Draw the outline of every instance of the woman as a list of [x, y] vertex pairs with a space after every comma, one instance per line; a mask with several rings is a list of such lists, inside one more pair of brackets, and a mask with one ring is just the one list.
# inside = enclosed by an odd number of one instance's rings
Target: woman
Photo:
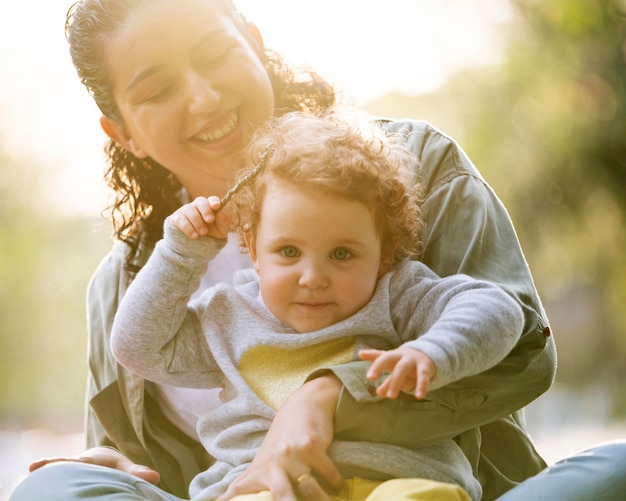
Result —
[[[211, 392], [185, 394], [147, 383], [117, 365], [109, 350], [109, 332], [117, 305], [135, 271], [143, 265], [160, 236], [164, 218], [185, 202], [200, 195], [225, 193], [234, 172], [239, 155], [254, 129], [272, 115], [291, 109], [316, 110], [334, 103], [333, 90], [313, 74], [290, 75], [274, 55], [264, 50], [259, 32], [236, 12], [228, 0], [82, 0], [69, 10], [67, 30], [72, 56], [80, 77], [102, 111], [101, 125], [112, 141], [107, 149], [110, 158], [107, 180], [117, 195], [113, 213], [118, 242], [93, 276], [88, 299], [90, 362], [87, 432], [90, 449], [77, 460], [118, 469], [105, 469], [69, 462], [53, 468], [38, 468], [54, 459], [34, 463], [35, 471], [14, 493], [14, 499], [71, 499], [76, 480], [101, 489], [92, 495], [99, 498], [116, 489], [148, 489], [138, 498], [177, 499], [137, 479], [155, 482], [170, 493], [185, 497], [190, 479], [210, 464], [210, 458], [195, 439], [195, 417], [220, 402]], [[505, 361], [485, 373], [433, 392], [428, 402], [375, 401], [366, 377], [367, 364], [358, 363], [332, 368], [314, 377], [282, 405], [259, 453], [248, 470], [232, 484], [227, 496], [270, 489], [275, 500], [294, 500], [294, 490], [305, 499], [327, 500], [317, 479], [337, 488], [342, 479], [325, 452], [334, 431], [343, 440], [387, 440], [410, 436], [418, 447], [452, 436], [460, 444], [481, 442], [481, 454], [468, 457], [484, 489], [483, 499], [495, 499], [546, 467], [525, 430], [519, 410], [549, 388], [555, 374], [555, 350], [546, 317], [506, 210], [457, 144], [422, 121], [381, 121], [381, 128], [403, 136], [422, 164], [421, 180], [427, 197], [423, 207], [427, 225], [421, 259], [442, 277], [459, 272], [498, 283], [521, 304], [525, 317], [524, 335]], [[600, 488], [624, 489], [626, 447], [622, 444], [581, 456], [511, 490], [508, 495], [541, 499], [532, 488], [553, 499], [603, 499]], [[233, 242], [207, 274], [205, 286], [224, 279], [248, 257], [239, 255]], [[581, 476], [574, 467], [581, 460], [589, 474]]]

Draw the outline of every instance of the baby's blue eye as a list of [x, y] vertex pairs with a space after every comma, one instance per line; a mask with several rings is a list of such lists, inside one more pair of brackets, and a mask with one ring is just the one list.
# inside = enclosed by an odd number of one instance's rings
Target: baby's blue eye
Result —
[[347, 260], [352, 255], [351, 252], [344, 248], [337, 248], [332, 251], [331, 255], [333, 259], [340, 260]]
[[280, 252], [282, 255], [288, 258], [292, 258], [297, 257], [299, 256], [299, 252], [298, 249], [292, 246], [288, 246], [281, 249]]

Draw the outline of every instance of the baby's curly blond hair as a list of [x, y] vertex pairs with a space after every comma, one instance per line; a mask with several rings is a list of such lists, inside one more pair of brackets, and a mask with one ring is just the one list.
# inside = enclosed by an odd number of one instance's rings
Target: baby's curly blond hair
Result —
[[265, 152], [262, 169], [232, 196], [231, 221], [242, 237], [245, 232], [255, 233], [259, 222], [266, 186], [276, 179], [292, 183], [296, 186], [306, 186], [361, 202], [373, 212], [376, 227], [382, 243], [382, 258], [384, 262], [393, 263], [418, 255], [424, 224], [421, 215], [421, 189], [417, 180], [419, 169], [417, 158], [405, 147], [400, 137], [385, 134], [374, 121], [354, 112], [332, 109], [318, 114], [291, 112], [271, 120], [255, 134], [245, 153], [244, 167], [236, 178], [241, 179], [252, 172]]

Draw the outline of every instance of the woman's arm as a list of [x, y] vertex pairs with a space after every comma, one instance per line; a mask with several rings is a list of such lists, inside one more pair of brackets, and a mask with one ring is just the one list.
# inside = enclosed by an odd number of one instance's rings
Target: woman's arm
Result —
[[415, 445], [426, 445], [502, 418], [520, 409], [546, 391], [552, 384], [556, 367], [556, 354], [546, 317], [510, 218], [502, 204], [458, 145], [424, 121], [381, 122], [388, 131], [406, 135], [406, 144], [422, 162], [420, 177], [425, 194], [423, 212], [426, 222], [422, 261], [441, 277], [461, 273], [497, 284], [521, 306], [524, 316], [523, 333], [516, 346], [504, 360], [490, 370], [462, 380], [434, 392], [423, 402], [378, 401], [372, 394], [372, 383], [366, 379], [367, 365], [357, 361], [331, 370], [345, 385], [337, 410], [336, 428], [342, 439], [376, 439], [376, 434], [385, 432], [390, 417], [406, 423], [406, 428], [394, 427], [388, 432], [405, 442], [403, 436], [408, 434]]
[[[111, 252], [104, 258], [92, 277], [87, 292], [87, 322], [89, 339], [88, 348], [89, 373], [88, 377], [86, 433], [88, 451], [84, 453], [96, 464], [114, 467], [132, 474], [145, 471], [135, 465], [145, 465], [151, 471], [157, 470], [160, 474], [159, 486], [180, 497], [186, 496], [189, 483], [194, 476], [208, 467], [210, 460], [203, 446], [178, 429], [163, 413], [160, 407], [145, 390], [145, 380], [118, 364], [110, 350], [110, 333], [114, 315], [130, 281], [124, 270], [127, 248], [124, 243], [117, 242]], [[138, 266], [142, 266], [152, 251], [151, 247], [142, 246], [135, 262]], [[107, 447], [113, 447], [129, 460], [118, 460], [114, 466], [109, 459], [114, 452]]]
[[86, 401], [86, 413], [85, 430], [87, 447], [109, 446], [120, 447], [110, 437], [105, 426], [91, 405], [92, 400], [118, 381], [120, 367], [110, 351], [110, 334], [112, 322], [120, 300], [126, 289], [127, 281], [123, 271], [123, 263], [125, 258], [126, 246], [120, 242], [116, 242], [112, 249], [103, 259], [93, 274], [87, 288], [86, 305], [87, 309], [88, 357], [88, 371]]
[[267, 490], [271, 491], [274, 501], [296, 501], [295, 492], [307, 501], [325, 501], [330, 499], [321, 486], [324, 485], [336, 490], [344, 483], [341, 475], [326, 453], [328, 447], [333, 439], [333, 423], [336, 404], [342, 388], [341, 382], [331, 374], [309, 381], [287, 399], [278, 412], [254, 460], [245, 472], [232, 483], [226, 492], [217, 501], [226, 501], [237, 495]]

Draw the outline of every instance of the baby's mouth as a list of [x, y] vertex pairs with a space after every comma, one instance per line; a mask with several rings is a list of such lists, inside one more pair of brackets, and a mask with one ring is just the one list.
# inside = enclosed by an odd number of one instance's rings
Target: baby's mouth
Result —
[[239, 116], [235, 111], [231, 111], [225, 118], [220, 127], [210, 129], [212, 130], [198, 134], [193, 138], [204, 143], [212, 143], [220, 140], [235, 130], [239, 122]]

